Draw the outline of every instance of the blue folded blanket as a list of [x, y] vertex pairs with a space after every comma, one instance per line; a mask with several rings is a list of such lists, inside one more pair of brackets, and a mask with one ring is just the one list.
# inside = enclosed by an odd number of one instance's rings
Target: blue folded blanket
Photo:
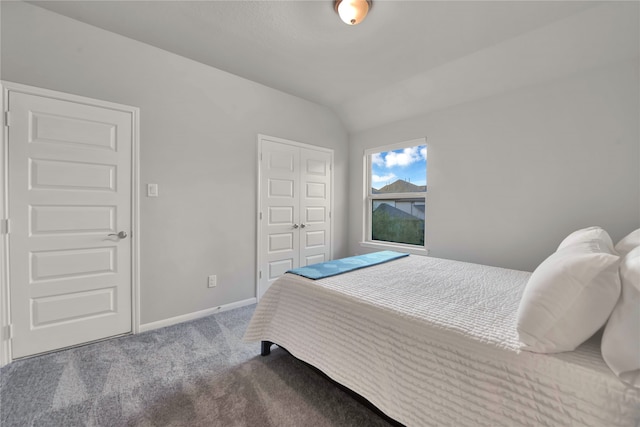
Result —
[[382, 251], [378, 252], [349, 257], [301, 267], [287, 271], [287, 273], [291, 273], [315, 280], [332, 276], [367, 267], [383, 263], [396, 259], [408, 256], [410, 254], [391, 251]]

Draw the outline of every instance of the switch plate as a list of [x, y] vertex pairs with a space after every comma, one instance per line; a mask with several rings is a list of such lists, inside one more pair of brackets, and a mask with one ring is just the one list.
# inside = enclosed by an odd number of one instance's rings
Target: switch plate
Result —
[[158, 197], [158, 184], [147, 184], [147, 196], [150, 197]]
[[215, 275], [212, 275], [208, 276], [208, 286], [209, 288], [216, 287], [217, 285], [217, 276]]

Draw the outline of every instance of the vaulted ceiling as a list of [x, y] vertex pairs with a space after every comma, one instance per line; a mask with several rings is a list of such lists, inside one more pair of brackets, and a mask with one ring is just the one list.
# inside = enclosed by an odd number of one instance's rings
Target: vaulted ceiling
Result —
[[38, 6], [151, 45], [329, 107], [338, 114], [349, 132], [358, 131], [542, 81], [548, 80], [612, 62], [639, 56], [638, 2], [522, 1], [413, 1], [375, 0], [366, 21], [356, 26], [343, 25], [334, 11], [332, 1], [264, 1], [30, 1]]

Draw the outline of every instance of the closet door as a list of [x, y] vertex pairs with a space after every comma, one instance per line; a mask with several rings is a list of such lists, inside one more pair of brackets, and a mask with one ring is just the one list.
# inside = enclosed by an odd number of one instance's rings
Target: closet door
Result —
[[309, 149], [301, 149], [300, 180], [300, 243], [300, 267], [330, 260], [330, 226], [331, 154], [327, 152], [317, 151]]
[[259, 298], [273, 281], [290, 269], [297, 267], [299, 263], [299, 175], [300, 152], [298, 147], [277, 143], [272, 141], [264, 140], [262, 144], [261, 161], [261, 180], [260, 184], [261, 198], [260, 214], [261, 242], [259, 249], [260, 268], [259, 287]]
[[258, 233], [259, 237], [258, 258], [258, 299], [262, 296], [271, 284], [288, 270], [302, 266], [327, 261], [331, 256], [331, 170], [332, 152], [321, 149], [316, 150], [305, 145], [293, 142], [260, 137], [260, 181]]

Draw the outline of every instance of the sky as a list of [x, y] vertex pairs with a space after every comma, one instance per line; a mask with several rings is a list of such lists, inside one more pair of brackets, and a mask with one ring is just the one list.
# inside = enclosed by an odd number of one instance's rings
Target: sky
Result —
[[397, 150], [383, 152], [372, 154], [371, 161], [372, 166], [371, 177], [372, 187], [378, 189], [399, 179], [405, 180], [417, 185], [426, 185], [427, 150], [425, 145], [421, 145]]

